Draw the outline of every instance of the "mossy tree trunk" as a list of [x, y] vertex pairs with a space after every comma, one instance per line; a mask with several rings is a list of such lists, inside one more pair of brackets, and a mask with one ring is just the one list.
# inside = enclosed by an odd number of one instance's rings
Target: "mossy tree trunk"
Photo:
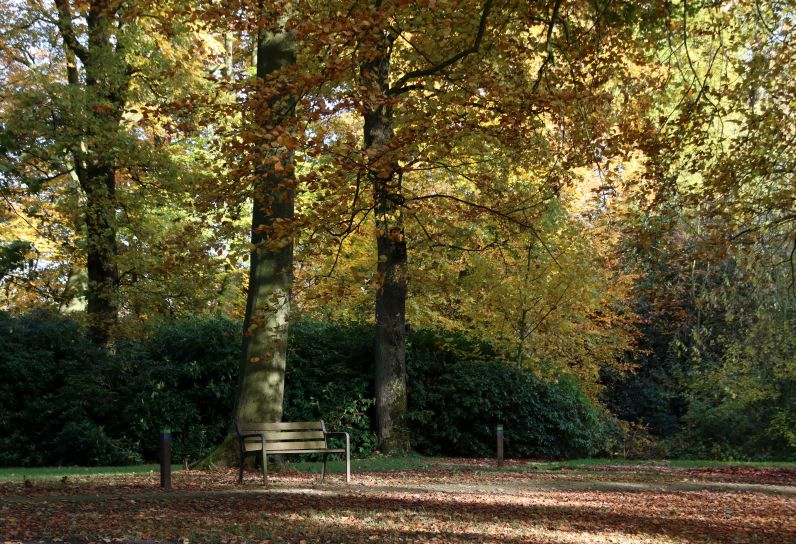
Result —
[[[290, 153], [286, 152], [277, 157], [278, 162], [267, 161], [267, 157], [261, 158], [257, 173], [252, 215], [250, 269], [239, 384], [234, 415], [235, 420], [243, 422], [275, 422], [281, 420], [287, 347], [288, 327], [291, 302], [293, 247], [289, 225], [294, 215], [294, 194], [295, 176]], [[257, 76], [261, 80], [296, 63], [295, 40], [290, 32], [273, 33], [261, 32], [258, 42]], [[288, 118], [294, 116], [295, 100], [291, 97], [286, 97], [254, 113], [259, 129], [270, 130], [277, 126], [287, 126]]]

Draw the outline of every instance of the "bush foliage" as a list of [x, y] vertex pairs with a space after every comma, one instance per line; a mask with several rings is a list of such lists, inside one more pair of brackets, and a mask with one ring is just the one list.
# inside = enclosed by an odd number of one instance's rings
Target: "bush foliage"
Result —
[[0, 465], [89, 464], [122, 464], [138, 461], [137, 452], [127, 447], [125, 439], [118, 430], [120, 394], [114, 369], [114, 361], [95, 348], [78, 325], [67, 319], [40, 313], [14, 318], [0, 313]]
[[[1, 465], [107, 465], [156, 460], [160, 430], [167, 425], [173, 432], [173, 459], [179, 462], [199, 459], [222, 440], [230, 426], [239, 362], [240, 324], [220, 317], [197, 317], [154, 325], [144, 339], [120, 341], [113, 356], [95, 349], [80, 326], [65, 317], [36, 313], [19, 317], [0, 314], [0, 460]], [[562, 378], [556, 383], [545, 383], [526, 370], [506, 365], [489, 347], [456, 336], [420, 331], [411, 333], [408, 352], [409, 404], [413, 447], [421, 453], [472, 456], [494, 455], [494, 426], [500, 422], [506, 427], [506, 453], [510, 456], [572, 457], [592, 454], [605, 448], [610, 434], [601, 414], [569, 379]], [[367, 456], [376, 446], [373, 419], [373, 328], [301, 321], [291, 328], [284, 420], [325, 419], [330, 428], [350, 430], [355, 453]]]
[[610, 440], [610, 429], [595, 406], [591, 404], [571, 379], [563, 376], [551, 384], [538, 379], [529, 371], [499, 360], [490, 347], [456, 336], [443, 336], [427, 331], [420, 331], [412, 336], [408, 357], [410, 393], [409, 404], [413, 447], [422, 453], [464, 456], [493, 456], [495, 451], [495, 430], [497, 423], [504, 426], [506, 455], [510, 457], [534, 457], [567, 458], [586, 456], [605, 450]]

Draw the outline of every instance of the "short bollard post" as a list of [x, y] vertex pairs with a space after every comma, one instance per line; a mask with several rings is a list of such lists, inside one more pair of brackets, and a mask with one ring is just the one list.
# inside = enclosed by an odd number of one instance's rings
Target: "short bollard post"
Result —
[[167, 489], [171, 489], [171, 445], [172, 441], [170, 428], [164, 428], [160, 437], [160, 486]]
[[503, 444], [504, 434], [503, 425], [497, 425], [496, 429], [497, 445], [497, 464], [500, 468], [503, 464], [504, 451]]

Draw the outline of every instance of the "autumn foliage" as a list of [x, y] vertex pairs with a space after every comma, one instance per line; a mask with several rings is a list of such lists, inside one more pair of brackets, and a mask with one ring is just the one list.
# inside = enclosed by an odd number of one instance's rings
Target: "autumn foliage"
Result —
[[[360, 366], [357, 395], [339, 397], [368, 411], [361, 438], [396, 453], [412, 446], [413, 427], [443, 420], [444, 401], [421, 413], [411, 411], [427, 384], [412, 369], [417, 329], [460, 340], [431, 350], [471, 362], [489, 359], [484, 374], [526, 385], [529, 392], [561, 391], [587, 436], [578, 451], [593, 451], [590, 440], [611, 425], [642, 446], [622, 451], [734, 458], [790, 458], [796, 453], [795, 281], [794, 14], [788, 2], [431, 0], [242, 2], [202, 3], [98, 0], [0, 1], [0, 301], [7, 324], [41, 308], [87, 325], [99, 361], [125, 353], [126, 342], [148, 342], [179, 319], [203, 321], [216, 314], [246, 323], [218, 359], [238, 358], [239, 370], [225, 376], [224, 396], [240, 418], [277, 418], [292, 408], [281, 392], [292, 385], [289, 346], [289, 325], [305, 320], [366, 329], [374, 366]], [[511, 401], [478, 413], [479, 425], [495, 424], [495, 413], [514, 412], [526, 429], [542, 422], [536, 394], [512, 393]], [[64, 375], [64, 383], [113, 401], [116, 384]], [[96, 358], [81, 347], [75, 360], [55, 349], [51, 364], [74, 370]], [[450, 379], [476, 405], [479, 389], [464, 370]], [[200, 414], [219, 436], [233, 415]], [[101, 439], [102, 425], [80, 423], [71, 433]], [[62, 324], [66, 342], [81, 343], [82, 328]], [[80, 421], [99, 422], [105, 415], [75, 405]], [[569, 456], [560, 436], [542, 450]], [[35, 364], [26, 353], [14, 353], [15, 364]], [[141, 398], [131, 420], [152, 408]], [[186, 359], [179, 372], [205, 372]], [[269, 378], [249, 380], [267, 366]], [[0, 332], [10, 346], [14, 328]]]

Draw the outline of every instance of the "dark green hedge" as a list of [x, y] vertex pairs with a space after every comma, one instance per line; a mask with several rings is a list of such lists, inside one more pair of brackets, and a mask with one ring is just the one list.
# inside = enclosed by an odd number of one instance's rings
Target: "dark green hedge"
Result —
[[240, 347], [240, 325], [224, 318], [195, 317], [157, 325], [144, 342], [128, 342], [120, 346], [116, 357], [118, 372], [126, 378], [121, 388], [123, 400], [120, 416], [128, 428], [131, 447], [147, 460], [157, 459], [159, 445], [157, 439], [162, 428], [169, 427], [173, 436], [172, 455], [175, 460], [195, 460], [203, 457], [222, 440], [229, 428], [237, 381]]
[[67, 318], [42, 312], [16, 318], [0, 313], [0, 465], [116, 465], [157, 459], [159, 431], [169, 425], [174, 431], [173, 454], [175, 459], [197, 459], [215, 445], [228, 427], [237, 374], [239, 327], [226, 319], [196, 318], [154, 327], [146, 341], [121, 341], [113, 357], [96, 349], [88, 339], [83, 329]]
[[[146, 339], [120, 341], [113, 356], [99, 351], [89, 342], [83, 329], [68, 318], [42, 313], [13, 317], [0, 313], [0, 465], [119, 464], [156, 460], [159, 430], [165, 425], [173, 428], [173, 456], [176, 461], [199, 459], [221, 440], [229, 427], [237, 377], [241, 325], [220, 317], [195, 317], [153, 326]], [[505, 427], [507, 456], [575, 457], [595, 453], [606, 447], [610, 428], [573, 383], [564, 379], [554, 384], [544, 383], [528, 372], [502, 363], [489, 347], [456, 336], [420, 331], [410, 334], [407, 356], [412, 446], [421, 453], [488, 457], [494, 453], [494, 426], [501, 422]], [[374, 450], [372, 369], [373, 339], [371, 327], [302, 322], [291, 327], [284, 420], [326, 419], [330, 427], [349, 429], [357, 454], [367, 454]]]
[[497, 423], [504, 426], [506, 456], [514, 457], [574, 458], [591, 455], [606, 450], [614, 427], [607, 423], [604, 413], [589, 402], [572, 380], [562, 376], [554, 385], [542, 381], [526, 370], [501, 361], [488, 345], [476, 343], [460, 337], [435, 334], [429, 331], [421, 331], [412, 335], [408, 359], [410, 390], [410, 415], [413, 447], [421, 453], [464, 456], [493, 456], [495, 451], [495, 430]]
[[117, 433], [120, 403], [120, 394], [113, 360], [94, 347], [86, 337], [85, 332], [72, 321], [43, 314], [36, 314], [15, 318], [0, 313], [0, 465], [86, 464], [123, 464], [138, 460], [137, 452], [127, 447], [124, 438]]
[[373, 335], [371, 327], [354, 325], [350, 326], [312, 322], [300, 322], [291, 326], [285, 388], [284, 410], [283, 419], [287, 421], [309, 421], [323, 419], [331, 430], [348, 430], [351, 434], [352, 448], [356, 454], [366, 455], [372, 452], [376, 445], [376, 437], [371, 425], [373, 413]]

